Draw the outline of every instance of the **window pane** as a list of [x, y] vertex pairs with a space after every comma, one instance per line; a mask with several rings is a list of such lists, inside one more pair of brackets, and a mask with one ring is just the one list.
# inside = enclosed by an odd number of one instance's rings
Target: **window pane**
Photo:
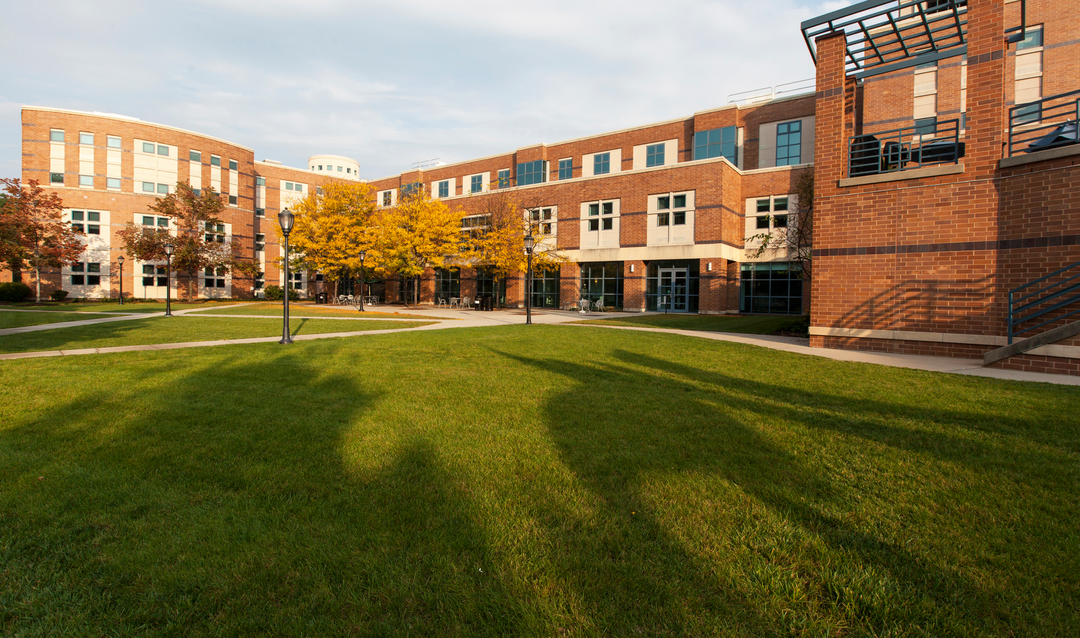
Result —
[[761, 216], [756, 218], [756, 229], [769, 229], [770, 225], [769, 222], [769, 218], [766, 216]]
[[673, 212], [673, 225], [685, 225], [686, 213], [683, 211]]
[[686, 195], [674, 195], [674, 208], [684, 208], [686, 205]]
[[1021, 50], [1039, 47], [1043, 45], [1042, 32], [1042, 28], [1029, 28], [1026, 32], [1026, 37], [1021, 41], [1017, 43], [1016, 50]]
[[232, 170], [238, 170], [238, 162], [235, 160], [229, 160], [229, 169]]
[[602, 202], [603, 211], [603, 215], [609, 215], [613, 214], [613, 202]]
[[71, 272], [84, 272], [85, 268], [85, 263], [76, 263], [71, 266]]
[[55, 142], [65, 142], [65, 132], [62, 130], [50, 130], [50, 141]]
[[773, 211], [783, 211], [788, 210], [788, 197], [778, 197], [774, 199]]
[[145, 192], [154, 192], [155, 188], [155, 184], [148, 182], [142, 182], [142, 190]]
[[589, 205], [589, 216], [599, 216], [599, 203], [594, 203]]
[[591, 219], [593, 220], [589, 220], [589, 230], [591, 231], [595, 231], [599, 230], [599, 219]]
[[663, 197], [658, 197], [657, 202], [657, 208], [660, 210], [670, 209], [670, 198], [667, 196], [661, 196]]
[[84, 275], [71, 275], [71, 285], [83, 285], [84, 281]]
[[153, 143], [145, 142], [142, 145], [142, 149], [144, 153], [155, 153], [155, 146]]
[[71, 219], [74, 221], [84, 221], [84, 211], [71, 211]]
[[169, 150], [168, 146], [162, 145], [157, 145], [157, 154], [163, 156], [169, 156]]
[[601, 221], [603, 221], [603, 230], [613, 230], [613, 218], [605, 218]]
[[121, 189], [121, 180], [118, 178], [107, 178], [107, 189]]
[[88, 221], [100, 221], [100, 213], [98, 212], [91, 211], [87, 213], [87, 217]]
[[193, 162], [201, 162], [201, 152], [193, 150], [189, 151], [189, 160]]
[[157, 187], [157, 192], [160, 194], [168, 194], [168, 185], [164, 184], [158, 184]]
[[669, 226], [669, 213], [659, 213], [657, 216], [657, 226]]
[[87, 272], [94, 273], [101, 273], [100, 266], [100, 262], [92, 262], [87, 264]]
[[93, 133], [80, 133], [80, 144], [85, 145], [94, 145], [94, 137]]
[[50, 183], [57, 184], [63, 184], [64, 180], [63, 173], [50, 173]]
[[220, 157], [211, 155], [211, 165], [214, 166], [219, 166], [219, 168], [221, 164], [221, 160]]
[[80, 186], [86, 186], [93, 187], [93, 176], [89, 175], [80, 175], [79, 182]]

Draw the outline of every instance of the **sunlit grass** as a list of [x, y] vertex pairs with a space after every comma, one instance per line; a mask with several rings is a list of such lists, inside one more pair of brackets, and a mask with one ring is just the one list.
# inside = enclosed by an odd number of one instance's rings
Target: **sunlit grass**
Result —
[[0, 626], [12, 635], [583, 636], [1065, 636], [1080, 626], [1080, 492], [1080, 394], [1075, 388], [1000, 381], [840, 362], [663, 334], [538, 325], [380, 335], [348, 339], [0, 363]]
[[600, 319], [595, 318], [580, 322], [593, 324], [724, 332], [751, 334], [773, 334], [781, 331], [804, 332], [808, 323], [804, 317], [768, 315], [711, 315], [677, 314], [657, 314], [637, 316], [622, 314], [616, 317]]
[[[298, 317], [302, 316], [313, 317], [386, 318], [406, 318], [431, 319], [430, 316], [401, 313], [385, 310], [386, 306], [367, 306], [364, 312], [360, 312], [357, 307], [324, 305], [302, 304], [290, 303], [290, 317]], [[283, 304], [267, 302], [221, 309], [209, 308], [205, 312], [216, 314], [273, 316], [283, 317]]]
[[0, 307], [0, 329], [20, 327], [74, 321], [82, 321], [91, 319], [112, 317], [113, 315], [86, 313], [46, 312], [6, 312]]

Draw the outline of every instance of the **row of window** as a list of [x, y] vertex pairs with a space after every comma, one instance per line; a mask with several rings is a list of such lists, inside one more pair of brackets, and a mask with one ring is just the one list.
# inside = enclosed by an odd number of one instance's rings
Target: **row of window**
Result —
[[[343, 172], [343, 171], [347, 174], [353, 174], [351, 167], [336, 166], [337, 172]], [[323, 171], [323, 165], [316, 165], [312, 165], [311, 170], [314, 171], [316, 170], [316, 166], [318, 171]], [[333, 171], [335, 167], [331, 165], [326, 165], [326, 171]]]
[[[171, 157], [170, 146], [142, 140], [140, 149], [142, 153], [165, 157]], [[95, 134], [89, 132], [79, 132], [79, 145], [94, 146]], [[50, 142], [65, 142], [66, 136], [64, 130], [56, 129], [50, 129]], [[121, 137], [108, 135], [106, 139], [106, 148], [122, 149]], [[193, 162], [201, 162], [202, 152], [194, 150], [189, 150], [189, 159]], [[221, 166], [221, 157], [214, 155], [210, 155], [210, 162], [212, 166]], [[230, 170], [238, 170], [238, 160], [229, 160], [228, 165]]]

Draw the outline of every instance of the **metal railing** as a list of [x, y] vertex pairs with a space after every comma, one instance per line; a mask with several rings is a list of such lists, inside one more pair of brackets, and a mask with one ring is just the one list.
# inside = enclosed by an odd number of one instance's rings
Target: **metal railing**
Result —
[[1080, 90], [1053, 96], [1034, 102], [1015, 106], [1009, 109], [1008, 157], [1021, 153], [1027, 153], [1080, 143]]
[[[1015, 336], [1038, 329], [1057, 322], [1080, 312], [1080, 306], [1070, 311], [1059, 314], [1055, 312], [1080, 302], [1080, 262], [1077, 262], [1011, 290], [1008, 296], [1008, 344], [1011, 345]], [[1063, 278], [1038, 288], [1033, 289], [1020, 296], [1021, 292], [1059, 276]], [[1041, 318], [1044, 320], [1036, 324], [1018, 330], [1019, 325]]]
[[749, 104], [768, 101], [781, 97], [796, 94], [813, 92], [816, 87], [816, 77], [802, 80], [732, 94], [728, 96], [728, 103], [736, 103]]
[[855, 177], [910, 170], [933, 164], [956, 163], [965, 155], [965, 143], [959, 141], [959, 119], [936, 122], [931, 126], [912, 126], [855, 136], [850, 140], [848, 168], [848, 177]]

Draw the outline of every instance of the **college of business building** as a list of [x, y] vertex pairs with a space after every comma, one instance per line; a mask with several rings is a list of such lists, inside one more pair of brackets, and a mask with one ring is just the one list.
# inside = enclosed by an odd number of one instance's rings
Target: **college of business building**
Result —
[[[205, 231], [239, 245], [261, 268], [263, 277], [248, 279], [206, 272], [199, 285], [204, 297], [252, 297], [267, 283], [285, 284], [274, 260], [282, 255], [275, 230], [277, 213], [328, 180], [365, 180], [380, 207], [396, 206], [402, 191], [421, 186], [453, 208], [464, 210], [463, 233], [482, 224], [487, 199], [512, 193], [569, 262], [534, 277], [531, 302], [538, 307], [564, 307], [584, 297], [626, 311], [802, 314], [812, 306], [811, 346], [986, 358], [989, 365], [1080, 374], [1080, 350], [1070, 314], [1080, 310], [1080, 143], [1080, 18], [1070, 3], [1053, 0], [870, 0], [803, 22], [800, 34], [817, 66], [816, 84], [806, 93], [774, 91], [677, 119], [455, 163], [418, 168], [388, 178], [365, 179], [349, 158], [315, 154], [302, 169], [256, 159], [252, 149], [201, 134], [114, 115], [32, 107], [23, 108], [23, 180], [35, 179], [62, 197], [67, 218], [88, 234], [85, 262], [49, 275], [48, 283], [79, 297], [117, 296], [119, 288], [117, 231], [129, 223], [168, 227], [169, 220], [149, 213], [149, 205], [184, 181], [221, 192], [228, 203], [222, 224]], [[812, 284], [784, 251], [759, 252], [746, 238], [795, 222], [796, 184], [805, 172], [815, 177]], [[503, 295], [509, 305], [525, 304], [525, 276], [513, 277], [500, 292], [482, 266], [430, 270], [420, 281], [422, 303], [444, 296]], [[137, 297], [164, 298], [167, 283], [162, 265], [127, 260], [123, 290]], [[293, 283], [307, 295], [324, 289], [320, 273], [299, 272]], [[403, 299], [408, 283], [390, 277], [380, 289], [387, 303]]]

